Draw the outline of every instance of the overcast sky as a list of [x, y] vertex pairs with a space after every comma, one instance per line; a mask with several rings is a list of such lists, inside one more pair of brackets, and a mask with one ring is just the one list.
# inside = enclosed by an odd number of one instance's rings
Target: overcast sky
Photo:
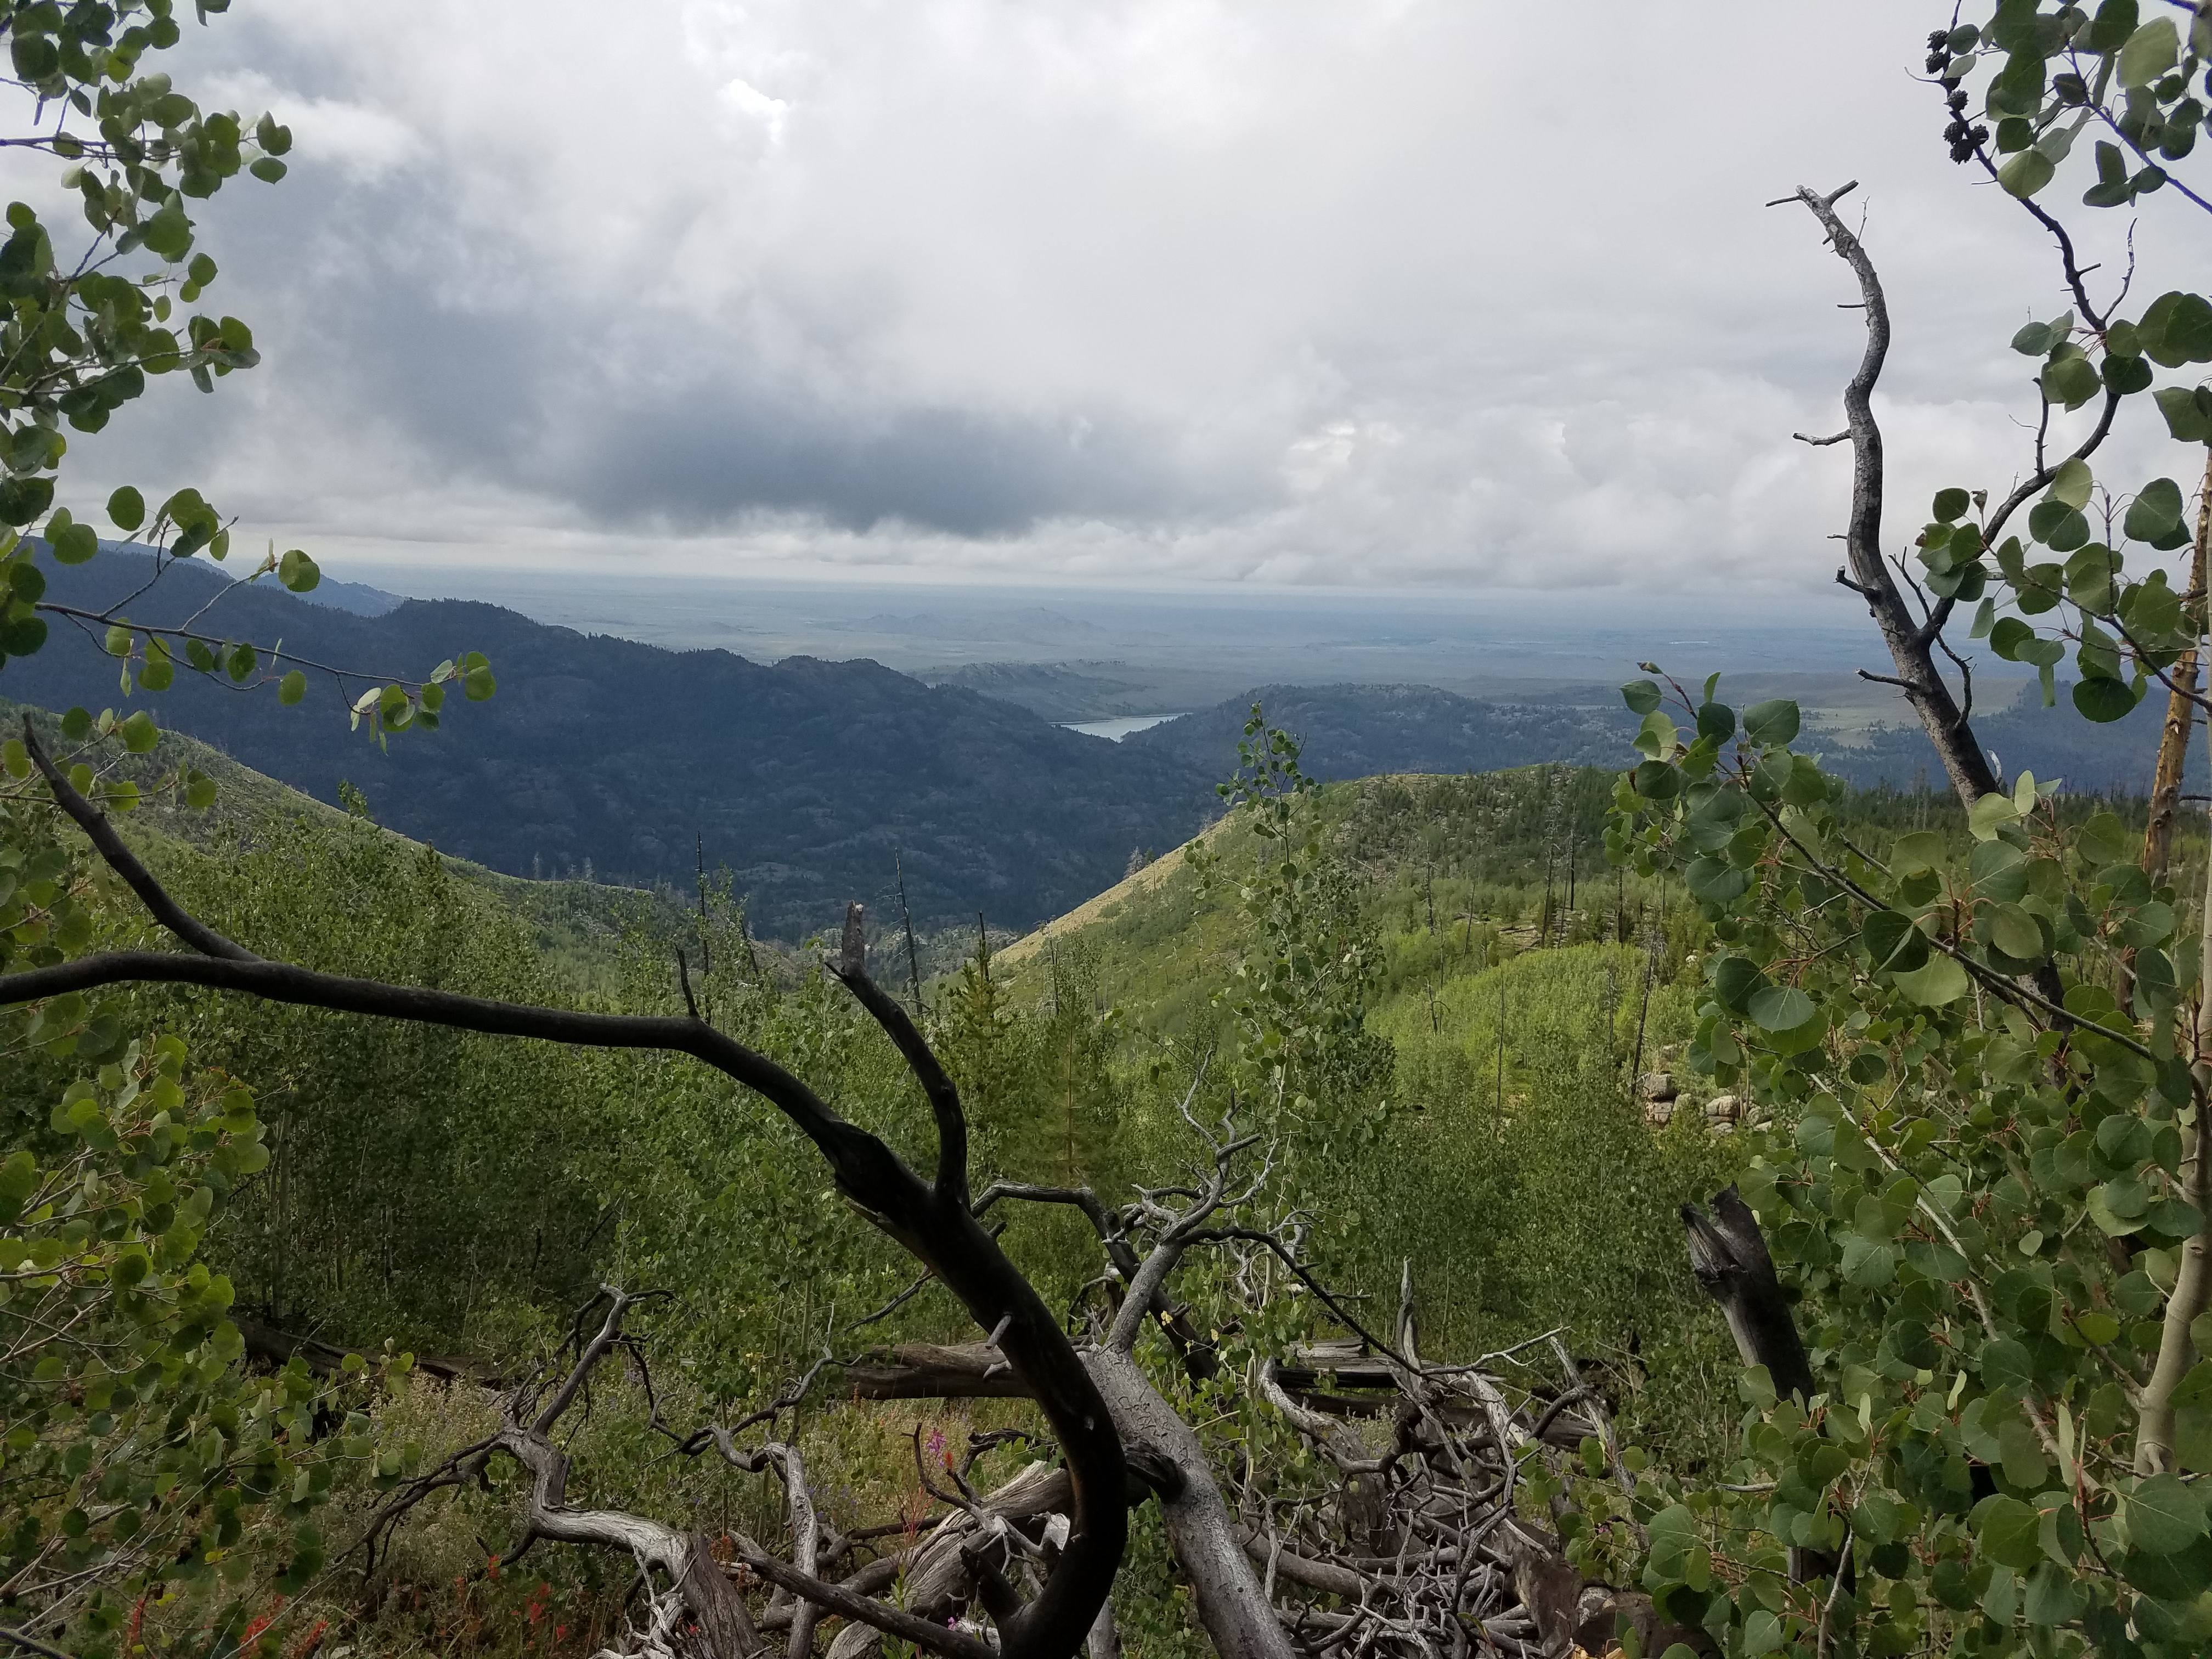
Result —
[[[275, 111], [297, 135], [289, 179], [230, 185], [206, 212], [204, 243], [225, 268], [211, 299], [254, 324], [265, 362], [208, 398], [167, 383], [76, 457], [87, 477], [162, 489], [191, 480], [245, 524], [374, 580], [375, 559], [509, 560], [683, 570], [1483, 587], [1816, 584], [1834, 568], [1848, 457], [1789, 437], [1839, 426], [1836, 396], [1861, 343], [1848, 276], [1801, 209], [1761, 207], [1797, 185], [1863, 181], [1851, 202], [1890, 283], [1899, 333], [1884, 408], [1897, 475], [1893, 540], [1940, 483], [2003, 485], [2022, 467], [2028, 362], [2002, 349], [2021, 321], [2063, 308], [2056, 270], [2024, 213], [1944, 157], [1938, 96], [1911, 77], [1947, 8], [1884, 0], [1668, 0], [1570, 8], [1468, 0], [235, 0], [176, 64], [207, 102]], [[2145, 222], [2148, 294], [2177, 284], [2209, 245], [2162, 202]]]

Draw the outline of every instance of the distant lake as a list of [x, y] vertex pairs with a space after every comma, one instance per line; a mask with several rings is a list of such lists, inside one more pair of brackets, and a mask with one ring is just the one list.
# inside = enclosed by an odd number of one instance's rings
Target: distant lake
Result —
[[1139, 717], [1123, 717], [1080, 723], [1063, 723], [1066, 729], [1118, 742], [1129, 734], [1179, 717], [1183, 711], [1175, 713]]

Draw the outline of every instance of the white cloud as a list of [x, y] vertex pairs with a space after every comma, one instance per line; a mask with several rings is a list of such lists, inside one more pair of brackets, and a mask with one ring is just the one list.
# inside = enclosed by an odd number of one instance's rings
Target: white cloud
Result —
[[[1453, 0], [636, 0], [614, 11], [568, 0], [288, 1], [187, 33], [216, 101], [273, 108], [299, 135], [291, 182], [225, 192], [209, 215], [224, 306], [254, 319], [266, 362], [181, 422], [169, 387], [123, 419], [95, 463], [118, 476], [189, 471], [232, 507], [312, 544], [550, 559], [646, 556], [657, 565], [895, 566], [955, 573], [1531, 586], [1825, 581], [1846, 483], [1845, 453], [1791, 443], [1792, 430], [1829, 430], [1859, 343], [1849, 276], [1801, 209], [1759, 205], [1794, 187], [1853, 177], [1899, 320], [1887, 396], [1898, 530], [1941, 483], [2005, 483], [2021, 465], [2026, 362], [2001, 350], [2017, 321], [2064, 304], [2035, 226], [1942, 158], [1936, 98], [1911, 78], [1928, 21], [1921, 5], [1668, 0], [1638, 8], [1520, 9]], [[2153, 257], [2177, 273], [2212, 247], [2155, 203]]]
[[234, 109], [251, 119], [265, 111], [292, 131], [295, 143], [320, 163], [337, 167], [349, 183], [377, 183], [397, 169], [428, 157], [429, 150], [418, 133], [386, 110], [339, 99], [305, 96], [279, 86], [258, 70], [239, 69], [212, 76], [195, 91], [204, 107]]

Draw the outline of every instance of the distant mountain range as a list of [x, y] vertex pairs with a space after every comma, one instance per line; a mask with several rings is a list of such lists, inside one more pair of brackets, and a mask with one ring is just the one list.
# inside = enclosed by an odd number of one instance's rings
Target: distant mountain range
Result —
[[[287, 656], [392, 675], [417, 675], [458, 652], [486, 652], [500, 680], [498, 696], [483, 705], [453, 698], [440, 731], [395, 734], [384, 754], [363, 734], [348, 737], [343, 705], [324, 680], [300, 708], [182, 672], [168, 691], [143, 697], [163, 725], [211, 742], [247, 765], [329, 802], [343, 778], [364, 791], [379, 821], [441, 849], [517, 876], [591, 871], [603, 881], [690, 883], [701, 836], [708, 864], [730, 866], [762, 929], [787, 939], [834, 925], [847, 898], [885, 904], [898, 855], [918, 926], [974, 921], [1019, 928], [1073, 907], [1120, 877], [1133, 848], [1175, 845], [1198, 829], [1212, 800], [1209, 781], [1184, 763], [1066, 731], [1024, 710], [954, 687], [933, 688], [872, 663], [789, 659], [770, 668], [718, 650], [678, 653], [538, 623], [507, 610], [471, 602], [409, 600], [378, 617], [314, 605], [265, 585], [238, 589], [204, 563], [176, 566], [132, 613], [146, 623], [175, 623], [215, 599], [199, 626], [235, 638], [282, 642]], [[0, 696], [51, 708], [118, 704], [116, 663], [63, 624], [43, 652], [0, 669]], [[144, 556], [112, 552], [73, 569], [45, 563], [51, 599], [94, 611], [138, 586], [148, 573]]]
[[[1113, 682], [1059, 667], [971, 665], [933, 686], [873, 663], [792, 657], [769, 667], [719, 650], [678, 652], [540, 623], [489, 604], [404, 599], [354, 585], [325, 583], [310, 601], [188, 562], [133, 608], [142, 622], [175, 623], [209, 604], [199, 626], [236, 638], [282, 642], [287, 657], [410, 677], [468, 649], [490, 655], [501, 689], [488, 704], [452, 700], [441, 730], [395, 735], [386, 753], [345, 729], [345, 707], [321, 678], [301, 708], [187, 673], [149, 702], [162, 725], [212, 743], [244, 763], [329, 803], [349, 780], [389, 827], [505, 873], [689, 885], [702, 839], [709, 866], [727, 865], [764, 933], [791, 939], [833, 925], [846, 898], [886, 907], [901, 866], [917, 927], [971, 924], [980, 910], [994, 927], [1022, 930], [1073, 908], [1120, 878], [1134, 848], [1176, 846], [1219, 809], [1212, 785], [1230, 773], [1251, 703], [1302, 738], [1306, 769], [1327, 780], [1397, 771], [1466, 772], [1554, 761], [1612, 768], [1624, 763], [1636, 721], [1610, 693], [1531, 686], [1527, 702], [1484, 702], [1422, 685], [1269, 685], [1111, 743], [1055, 726], [1055, 702], [1095, 710]], [[2161, 703], [2112, 726], [2091, 726], [2068, 708], [2011, 708], [1978, 718], [1977, 732], [2011, 776], [2025, 767], [2081, 791], [2147, 787]], [[51, 708], [118, 704], [117, 666], [94, 638], [60, 623], [46, 650], [0, 669], [0, 696]], [[1910, 727], [1809, 745], [1856, 783], [1942, 781], [1923, 736]], [[95, 611], [143, 583], [148, 559], [126, 550], [70, 569], [46, 563], [51, 599]]]
[[383, 616], [407, 602], [406, 599], [366, 585], [334, 580], [325, 576], [310, 593], [300, 596], [310, 603], [366, 617]]
[[[1626, 763], [1638, 722], [1613, 693], [1585, 692], [1601, 701], [1504, 702], [1482, 702], [1430, 687], [1396, 685], [1273, 685], [1209, 709], [1131, 734], [1121, 746], [1180, 758], [1201, 773], [1223, 775], [1234, 763], [1237, 742], [1253, 702], [1261, 702], [1269, 722], [1301, 736], [1304, 769], [1322, 780], [1349, 779], [1381, 773], [1486, 770], [1547, 761], [1617, 769]], [[1976, 734], [2008, 780], [2026, 769], [2078, 792], [2142, 793], [2148, 788], [2166, 699], [2159, 691], [2123, 721], [2100, 726], [2080, 717], [2060, 687], [2060, 706], [2046, 711], [2031, 682], [2011, 705], [1974, 717]], [[1917, 725], [1891, 725], [1825, 740], [1815, 727], [1796, 746], [1820, 756], [1825, 769], [1864, 787], [1884, 783], [1907, 789], [1927, 779], [1945, 788], [1941, 764]], [[2190, 787], [2203, 787], [2204, 742], [2201, 735], [2190, 751]]]
[[1614, 696], [1609, 706], [1487, 703], [1431, 687], [1403, 685], [1277, 686], [1261, 687], [1242, 697], [1132, 734], [1121, 745], [1134, 751], [1172, 757], [1208, 776], [1224, 776], [1236, 763], [1236, 748], [1254, 702], [1261, 704], [1270, 724], [1298, 735], [1303, 745], [1301, 763], [1310, 775], [1328, 781], [1383, 773], [1483, 771], [1549, 761], [1619, 768], [1638, 724]]

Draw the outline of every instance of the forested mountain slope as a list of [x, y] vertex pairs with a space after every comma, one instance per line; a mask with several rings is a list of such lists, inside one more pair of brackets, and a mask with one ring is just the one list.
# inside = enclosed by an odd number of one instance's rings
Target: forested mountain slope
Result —
[[[2002, 708], [1973, 715], [1974, 732], [2007, 781], [2028, 769], [2042, 781], [2059, 780], [2069, 792], [2143, 794], [2149, 790], [2167, 697], [2158, 687], [2125, 719], [2107, 726], [2084, 721], [2071, 706], [2068, 688], [2059, 688], [2060, 706], [2046, 709], [2032, 683]], [[1932, 756], [1926, 737], [1917, 725], [1901, 714], [1901, 723], [1878, 727], [1852, 743], [1826, 745], [1821, 763], [1826, 769], [1863, 787], [1883, 781], [1907, 788], [1930, 773]], [[2202, 744], [2191, 744], [2188, 753], [2188, 788], [2201, 789], [2204, 767]], [[2001, 684], [1984, 694], [2001, 699], [2011, 691]]]
[[[399, 735], [382, 754], [364, 734], [349, 748], [331, 730], [345, 715], [321, 682], [299, 709], [184, 673], [157, 701], [156, 718], [326, 802], [348, 779], [392, 829], [508, 874], [593, 872], [612, 881], [690, 880], [701, 835], [709, 865], [727, 864], [760, 929], [791, 938], [832, 923], [846, 898], [886, 899], [898, 851], [918, 924], [990, 919], [1018, 928], [1072, 907], [1116, 879], [1136, 847], [1179, 842], [1201, 823], [1212, 778], [1177, 755], [1114, 746], [958, 688], [932, 688], [872, 663], [793, 659], [769, 667], [717, 650], [679, 653], [541, 624], [490, 605], [412, 600], [375, 617], [308, 604], [266, 586], [227, 592], [220, 573], [186, 564], [132, 609], [141, 621], [173, 624], [222, 592], [200, 626], [347, 668], [416, 675], [465, 650], [489, 655], [501, 690], [489, 703], [453, 702], [441, 731]], [[94, 641], [62, 637], [35, 657], [9, 660], [0, 694], [48, 708], [117, 704], [116, 666]], [[148, 574], [144, 558], [112, 551], [73, 569], [44, 561], [51, 599], [92, 610], [131, 591]]]
[[[134, 609], [145, 620], [177, 623], [221, 593], [202, 625], [347, 668], [414, 674], [465, 649], [488, 653], [503, 689], [489, 704], [453, 704], [442, 731], [404, 734], [380, 753], [371, 741], [330, 742], [340, 710], [326, 681], [312, 680], [308, 706], [296, 710], [187, 674], [159, 699], [158, 719], [328, 803], [349, 780], [392, 829], [509, 875], [592, 875], [618, 883], [689, 882], [702, 836], [709, 865], [728, 866], [759, 929], [791, 939], [827, 924], [847, 896], [893, 906], [896, 854], [919, 927], [971, 925], [979, 911], [995, 927], [1024, 930], [1102, 891], [1126, 871], [1133, 851], [1176, 846], [1202, 823], [1254, 701], [1302, 740], [1308, 769], [1321, 778], [1480, 771], [1548, 762], [1612, 767], [1625, 755], [1634, 720], [1614, 700], [1486, 702], [1422, 686], [1267, 686], [1109, 745], [957, 684], [932, 687], [872, 663], [793, 658], [769, 667], [717, 650], [684, 653], [540, 624], [500, 607], [459, 601], [410, 601], [375, 616], [302, 601], [271, 586], [237, 588], [205, 564], [185, 564]], [[1984, 717], [1977, 727], [2009, 774], [2025, 767], [2079, 788], [2141, 788], [2148, 779], [2158, 710], [2104, 728], [2024, 706]], [[46, 652], [9, 661], [0, 694], [56, 708], [118, 702], [114, 664], [93, 639], [63, 635]], [[1923, 765], [1917, 730], [1837, 739], [1827, 763], [1856, 782], [1911, 785]], [[82, 568], [45, 564], [54, 599], [95, 610], [143, 581], [143, 556], [112, 550]]]

